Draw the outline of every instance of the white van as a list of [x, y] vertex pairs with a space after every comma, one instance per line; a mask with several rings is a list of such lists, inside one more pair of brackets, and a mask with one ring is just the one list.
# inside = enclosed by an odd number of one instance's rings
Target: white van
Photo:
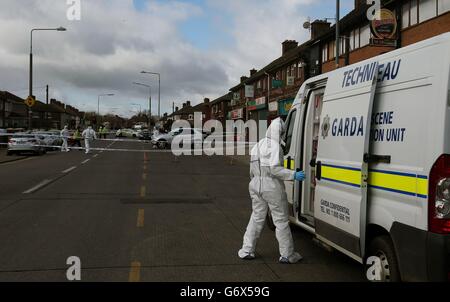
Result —
[[[286, 134], [285, 165], [289, 169], [305, 171], [307, 176], [304, 183], [285, 182], [291, 206], [291, 222], [313, 233], [319, 241], [338, 250], [365, 265], [378, 264], [378, 277], [385, 281], [406, 281], [437, 280], [448, 281], [450, 277], [450, 52], [450, 32], [419, 43], [387, 53], [353, 65], [344, 67], [308, 80], [302, 85], [286, 121], [288, 129]], [[366, 259], [379, 259], [378, 263], [374, 261], [367, 264]]]

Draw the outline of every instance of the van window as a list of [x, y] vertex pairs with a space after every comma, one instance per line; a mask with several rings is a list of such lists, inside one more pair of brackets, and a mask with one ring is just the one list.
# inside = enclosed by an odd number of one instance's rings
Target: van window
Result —
[[287, 129], [285, 139], [285, 144], [286, 142], [285, 149], [285, 153], [289, 152], [291, 146], [292, 140], [293, 131], [295, 123], [296, 116], [297, 110], [295, 110], [290, 113], [287, 123]]

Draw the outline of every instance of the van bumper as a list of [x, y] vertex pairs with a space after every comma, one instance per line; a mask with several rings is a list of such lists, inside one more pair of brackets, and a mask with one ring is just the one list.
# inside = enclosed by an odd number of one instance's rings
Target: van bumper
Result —
[[420, 230], [416, 228], [396, 222], [392, 225], [391, 235], [395, 248], [399, 264], [400, 273], [403, 281], [428, 281], [441, 282], [450, 281], [450, 234], [437, 234], [426, 231]]

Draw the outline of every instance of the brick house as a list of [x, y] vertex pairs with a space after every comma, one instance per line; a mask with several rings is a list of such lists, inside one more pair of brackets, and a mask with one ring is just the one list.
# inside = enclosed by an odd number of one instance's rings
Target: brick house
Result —
[[9, 92], [5, 91], [0, 91], [0, 128], [27, 128], [28, 124], [28, 109], [24, 102], [25, 100]]
[[[450, 1], [442, 0], [396, 0], [382, 1], [382, 7], [391, 13], [393, 21], [392, 26], [393, 30], [392, 37], [388, 39], [381, 39], [367, 17], [367, 11], [369, 7], [364, 0], [355, 0], [355, 9], [343, 18], [340, 22], [341, 33], [342, 37], [339, 42], [340, 52], [339, 65], [340, 67], [358, 62], [420, 41], [450, 31]], [[329, 32], [321, 37], [321, 51], [322, 73], [327, 72], [336, 68], [335, 58], [336, 48], [335, 26], [333, 26]]]
[[210, 105], [210, 118], [218, 121], [222, 123], [223, 126], [225, 126], [226, 121], [228, 117], [228, 109], [230, 105], [232, 98], [232, 93], [230, 92], [212, 101]]

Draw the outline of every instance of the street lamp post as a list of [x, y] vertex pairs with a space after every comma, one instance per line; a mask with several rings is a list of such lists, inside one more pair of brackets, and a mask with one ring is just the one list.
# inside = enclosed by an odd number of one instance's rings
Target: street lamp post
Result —
[[132, 83], [135, 85], [141, 86], [149, 88], [149, 111], [148, 118], [149, 126], [150, 128], [152, 113], [152, 93], [151, 86], [146, 84], [135, 82]]
[[111, 97], [109, 96], [114, 96], [114, 94], [100, 94], [102, 95], [98, 95], [98, 110], [97, 115], [100, 116], [100, 98], [106, 96]]
[[158, 117], [160, 117], [161, 116], [160, 112], [161, 100], [161, 86], [160, 73], [151, 72], [143, 71], [140, 73], [144, 74], [157, 75], [158, 77]]
[[[58, 31], [62, 32], [67, 30], [63, 27], [59, 27], [57, 28], [35, 28], [31, 30], [30, 35], [30, 53], [29, 80], [29, 97], [33, 97], [33, 32], [36, 31]], [[29, 107], [28, 109], [29, 123], [29, 129], [31, 129], [31, 111]]]

